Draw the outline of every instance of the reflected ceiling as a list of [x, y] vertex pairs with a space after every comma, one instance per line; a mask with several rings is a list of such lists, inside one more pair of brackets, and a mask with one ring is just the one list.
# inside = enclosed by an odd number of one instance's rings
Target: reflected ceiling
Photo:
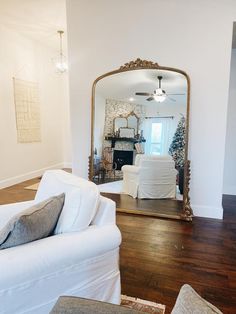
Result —
[[[155, 69], [147, 70], [141, 69], [143, 70], [138, 70], [125, 72], [106, 77], [99, 81], [96, 88], [96, 93], [99, 93], [102, 97], [107, 98], [114, 99], [122, 101], [128, 101], [132, 97], [134, 102], [139, 104], [146, 105], [153, 103], [154, 101], [149, 102], [145, 100], [148, 98], [144, 96], [138, 96], [134, 94], [137, 92], [146, 92], [153, 93], [154, 90], [158, 88], [158, 81], [157, 76], [159, 75], [163, 77], [162, 82], [162, 89], [164, 89], [167, 94], [178, 93], [183, 93], [186, 95], [180, 96], [169, 96], [175, 99], [179, 103], [186, 103], [187, 94], [186, 96], [187, 85], [186, 78], [181, 74], [175, 72], [156, 70]], [[166, 99], [164, 103], [176, 103], [172, 101], [167, 99]]]

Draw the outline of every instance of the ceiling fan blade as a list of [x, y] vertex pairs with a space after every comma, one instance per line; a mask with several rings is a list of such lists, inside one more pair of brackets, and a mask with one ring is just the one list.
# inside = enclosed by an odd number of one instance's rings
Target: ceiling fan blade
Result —
[[150, 96], [153, 94], [142, 92], [136, 92], [135, 95], [144, 96]]
[[167, 97], [168, 99], [175, 102], [177, 101], [175, 99], [168, 96]]
[[174, 95], [177, 96], [181, 96], [186, 94], [182, 93], [171, 93], [169, 94], [168, 92], [167, 96], [171, 95], [174, 96]]
[[151, 101], [155, 99], [152, 95], [151, 97], [150, 97], [145, 100], [150, 101]]

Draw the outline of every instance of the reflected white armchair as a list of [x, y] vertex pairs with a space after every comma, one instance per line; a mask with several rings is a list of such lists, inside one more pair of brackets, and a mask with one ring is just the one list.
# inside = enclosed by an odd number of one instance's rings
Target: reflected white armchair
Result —
[[175, 164], [171, 156], [165, 156], [145, 155], [137, 154], [135, 161], [135, 165], [125, 165], [122, 167], [123, 175], [123, 187], [122, 192], [136, 198], [158, 199], [163, 198], [176, 198], [176, 181], [177, 171], [175, 168]]

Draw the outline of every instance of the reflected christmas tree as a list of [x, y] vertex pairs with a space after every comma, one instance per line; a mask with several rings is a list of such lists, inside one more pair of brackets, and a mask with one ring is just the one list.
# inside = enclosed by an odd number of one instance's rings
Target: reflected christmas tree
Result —
[[175, 133], [171, 144], [169, 149], [169, 153], [173, 158], [174, 162], [175, 160], [175, 165], [177, 169], [184, 167], [185, 153], [185, 117], [181, 117], [180, 121], [179, 122]]

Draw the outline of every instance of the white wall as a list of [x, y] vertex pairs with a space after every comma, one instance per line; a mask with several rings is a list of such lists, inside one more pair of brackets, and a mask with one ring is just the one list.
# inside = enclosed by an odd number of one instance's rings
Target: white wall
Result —
[[231, 62], [229, 94], [228, 110], [227, 117], [227, 127], [226, 138], [225, 153], [224, 176], [224, 194], [236, 195], [236, 49], [232, 50]]
[[[0, 147], [1, 151], [0, 164], [0, 187], [4, 187], [36, 176], [42, 174], [45, 169], [57, 167], [63, 167], [65, 163], [70, 161], [70, 151], [68, 100], [68, 78], [59, 75], [54, 72], [54, 67], [52, 63], [52, 59], [55, 55], [55, 51], [31, 39], [26, 38], [17, 32], [0, 26], [0, 43], [1, 47], [0, 54], [1, 61], [0, 82]], [[13, 77], [26, 80], [35, 81], [39, 83], [39, 89], [41, 116], [41, 125], [42, 141], [39, 143], [17, 143], [14, 97], [13, 96]]]
[[67, 0], [67, 7], [69, 55], [71, 64], [70, 79], [70, 86], [73, 151], [73, 171], [81, 176], [87, 177], [88, 157], [90, 150], [90, 111], [91, 89], [94, 79], [103, 73], [116, 69], [121, 65], [138, 57], [157, 62], [161, 65], [179, 68], [184, 70], [190, 75], [192, 87], [191, 92], [190, 133], [189, 158], [191, 159], [191, 202], [195, 215], [222, 218], [222, 198], [225, 136], [231, 45], [233, 20], [236, 20], [236, 0], [223, 1], [219, 0], [197, 1], [182, 0], [178, 1], [170, 0], [165, 1], [159, 0], [101, 0], [97, 1], [75, 0]]

